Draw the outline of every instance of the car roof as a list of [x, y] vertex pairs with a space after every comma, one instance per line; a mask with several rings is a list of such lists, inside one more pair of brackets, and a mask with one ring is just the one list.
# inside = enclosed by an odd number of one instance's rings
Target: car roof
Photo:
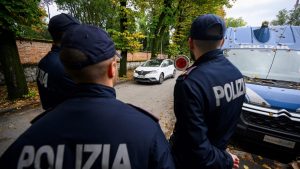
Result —
[[246, 27], [228, 28], [226, 32], [224, 45], [223, 45], [222, 49], [243, 48], [260, 48], [279, 49], [283, 49], [300, 50], [300, 26], [294, 26], [286, 25], [284, 26], [259, 27]]

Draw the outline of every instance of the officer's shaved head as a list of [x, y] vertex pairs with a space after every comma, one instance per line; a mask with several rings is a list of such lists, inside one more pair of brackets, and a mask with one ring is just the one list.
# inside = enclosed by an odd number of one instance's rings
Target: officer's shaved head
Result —
[[66, 71], [72, 78], [72, 79], [78, 83], [92, 83], [96, 82], [100, 80], [104, 80], [107, 75], [108, 71], [108, 68], [111, 63], [117, 59], [114, 57], [95, 64], [84, 67], [80, 69], [74, 69], [73, 66], [76, 63], [81, 62], [85, 62], [88, 58], [84, 53], [77, 49], [68, 48], [64, 48], [61, 52], [60, 54], [60, 58], [64, 66]]
[[[208, 51], [206, 50], [211, 50], [219, 48], [222, 44], [223, 39], [219, 40], [197, 40], [199, 39], [195, 40], [194, 41], [198, 49], [203, 50]], [[221, 26], [219, 25], [215, 25], [211, 27], [207, 30], [207, 35], [212, 36], [219, 36], [222, 32]]]

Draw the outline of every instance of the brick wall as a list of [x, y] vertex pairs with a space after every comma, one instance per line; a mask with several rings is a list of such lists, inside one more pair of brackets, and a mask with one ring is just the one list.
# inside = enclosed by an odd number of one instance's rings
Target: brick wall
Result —
[[22, 40], [18, 40], [16, 41], [20, 58], [22, 64], [37, 64], [43, 56], [44, 57], [51, 49], [52, 44], [51, 42], [43, 41], [32, 41]]
[[[20, 58], [22, 65], [23, 63], [25, 75], [27, 81], [30, 82], [34, 81], [36, 77], [36, 66], [39, 61], [51, 50], [52, 42], [46, 41], [41, 41], [33, 40], [35, 41], [25, 40], [18, 40], [16, 41]], [[134, 53], [128, 53], [127, 55], [128, 65], [128, 69], [132, 69], [136, 67], [142, 63], [142, 62], [147, 60], [151, 58], [151, 53], [143, 52], [136, 52]], [[2, 73], [0, 67], [0, 85], [4, 85], [4, 77]], [[167, 56], [164, 55], [160, 55], [159, 53], [158, 58], [162, 58]]]
[[[22, 40], [18, 40], [16, 41], [20, 57], [22, 65], [23, 64], [37, 64], [43, 56], [44, 57], [51, 49], [52, 43], [47, 41], [34, 41]], [[127, 58], [127, 59], [129, 62], [134, 61], [144, 61], [150, 59], [151, 55], [151, 53], [145, 52], [136, 52], [134, 53], [128, 53]], [[161, 57], [160, 54], [158, 55], [159, 59]]]

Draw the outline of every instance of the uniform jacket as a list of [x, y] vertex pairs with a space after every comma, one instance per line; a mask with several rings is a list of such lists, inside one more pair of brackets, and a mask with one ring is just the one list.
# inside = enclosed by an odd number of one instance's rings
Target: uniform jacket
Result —
[[41, 102], [43, 109], [48, 110], [55, 107], [57, 105], [73, 94], [74, 91], [76, 86], [74, 82], [67, 76], [64, 70], [64, 68], [61, 62], [59, 57], [60, 47], [53, 45], [51, 51], [43, 58], [41, 60], [38, 65], [37, 76], [37, 84], [41, 101]]
[[46, 113], [43, 117], [39, 119], [23, 134], [12, 144], [0, 159], [0, 168], [12, 169], [13, 168], [47, 168], [62, 169], [60, 168], [71, 169], [93, 168], [102, 169], [173, 169], [174, 167], [169, 145], [158, 123], [146, 112], [123, 103], [115, 98], [115, 89], [101, 85], [89, 84], [79, 84], [79, 92], [72, 98], [67, 100], [52, 110]]
[[175, 158], [179, 168], [186, 168], [191, 169], [198, 168], [231, 169], [233, 165], [232, 157], [226, 151], [227, 144], [234, 131], [241, 111], [241, 107], [244, 100], [245, 88], [242, 75], [239, 70], [228, 61], [224, 56], [221, 50], [213, 50], [205, 54], [201, 57], [184, 73], [178, 77], [174, 90], [174, 110], [177, 120], [171, 141]]

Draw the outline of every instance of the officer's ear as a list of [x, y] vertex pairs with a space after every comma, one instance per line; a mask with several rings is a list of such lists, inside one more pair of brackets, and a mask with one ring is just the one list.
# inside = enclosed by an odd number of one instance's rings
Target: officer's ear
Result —
[[224, 44], [225, 40], [224, 37], [221, 41], [220, 49], [221, 48], [222, 48]]
[[109, 64], [108, 69], [108, 77], [110, 78], [114, 78], [116, 76], [117, 70], [117, 62], [115, 56]]
[[191, 50], [195, 49], [194, 48], [194, 44], [193, 41], [191, 37], [189, 37], [188, 42], [190, 51]]

